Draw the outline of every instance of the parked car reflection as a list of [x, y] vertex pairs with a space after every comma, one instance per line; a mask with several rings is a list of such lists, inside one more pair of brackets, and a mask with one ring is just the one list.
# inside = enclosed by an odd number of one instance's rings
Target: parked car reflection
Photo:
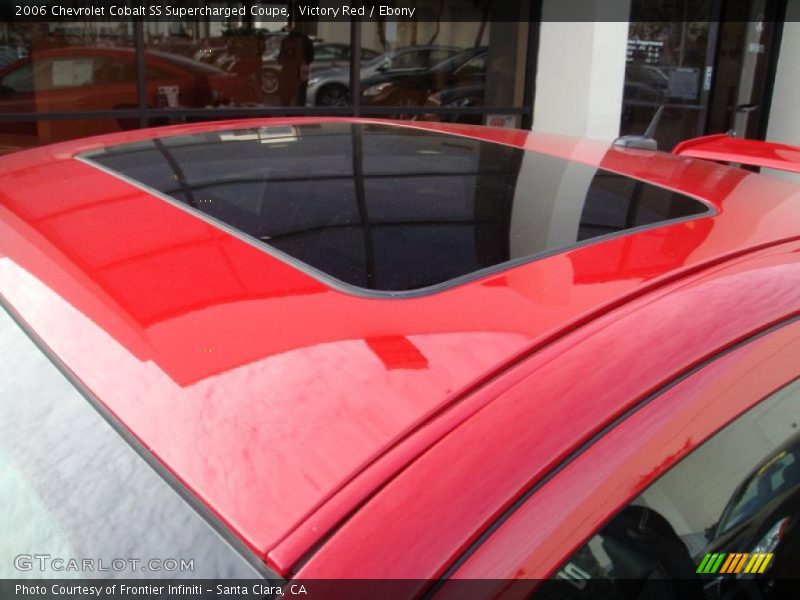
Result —
[[[426, 102], [426, 106], [448, 108], [452, 109], [482, 107], [484, 103], [485, 89], [485, 80], [480, 81], [457, 84], [430, 95]], [[429, 114], [424, 116], [424, 120], [472, 124], [483, 124], [483, 116], [479, 114], [449, 114]]]
[[633, 100], [657, 102], [666, 99], [669, 79], [666, 69], [656, 66], [631, 63], [627, 65], [625, 75], [625, 89], [624, 96], [626, 100]]
[[[458, 53], [458, 48], [450, 46], [428, 45], [430, 46], [408, 46], [376, 56], [362, 63], [361, 70], [362, 90], [366, 79], [377, 73], [409, 73], [423, 71]], [[314, 106], [346, 105], [349, 101], [350, 89], [350, 80], [349, 65], [325, 69], [312, 73], [308, 88], [307, 104]]]
[[[332, 68], [344, 70], [349, 73], [349, 68], [351, 52], [349, 45], [336, 43], [314, 43], [314, 61], [310, 64], [311, 78], [317, 72]], [[265, 95], [277, 93], [279, 85], [281, 68], [276, 55], [264, 61], [260, 77], [260, 91]], [[336, 95], [336, 87], [324, 90], [325, 97], [322, 105], [335, 105], [347, 102], [347, 93]], [[369, 61], [379, 56], [378, 52], [362, 47], [360, 58], [361, 62]], [[345, 101], [340, 103], [340, 98]]]
[[[135, 52], [130, 48], [84, 47], [67, 47], [44, 50], [14, 62], [0, 71], [0, 110], [7, 112], [106, 110], [135, 107], [137, 103]], [[182, 56], [158, 51], [149, 51], [144, 54], [147, 73], [146, 99], [149, 107], [205, 106], [252, 100], [252, 94], [236, 77], [217, 68]]]
[[487, 47], [477, 47], [464, 50], [426, 70], [414, 72], [378, 72], [362, 81], [363, 104], [368, 105], [397, 106], [401, 107], [412, 106], [424, 106], [432, 93], [450, 87], [468, 84], [482, 86], [485, 79]]
[[[136, 56], [132, 48], [97, 47], [64, 47], [39, 51], [30, 56], [16, 60], [0, 70], [0, 111], [7, 114], [70, 111], [104, 111], [138, 108]], [[178, 55], [157, 51], [147, 51], [145, 55], [147, 81], [145, 91], [147, 105], [152, 108], [202, 107], [253, 102], [255, 93], [241, 78], [215, 67]], [[92, 120], [88, 129], [87, 121], [63, 120], [50, 122], [46, 128], [46, 140], [56, 141], [84, 135], [137, 128], [140, 124], [137, 117], [116, 116]], [[35, 120], [7, 123], [2, 132], [24, 147], [45, 135], [42, 128]]]
[[26, 55], [24, 49], [18, 46], [10, 45], [0, 45], [0, 69], [16, 61]]
[[[625, 101], [659, 103], [666, 101], [668, 84], [668, 77], [663, 68], [655, 66], [636, 64], [627, 64], [625, 75], [624, 96]], [[642, 108], [629, 104], [624, 104], [621, 117], [624, 123], [631, 123], [636, 117], [637, 109]]]

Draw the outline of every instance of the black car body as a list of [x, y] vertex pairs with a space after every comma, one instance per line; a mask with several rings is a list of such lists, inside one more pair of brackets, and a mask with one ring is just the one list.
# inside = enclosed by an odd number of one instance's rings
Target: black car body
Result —
[[[774, 451], [764, 460], [739, 484], [726, 505], [718, 521], [707, 530], [709, 541], [705, 553], [772, 553], [773, 557], [768, 565], [770, 577], [762, 581], [761, 585], [774, 588], [777, 581], [796, 578], [799, 566], [793, 557], [797, 557], [800, 550], [800, 456], [800, 433]], [[724, 588], [731, 584], [729, 578], [716, 578], [715, 584]], [[772, 592], [777, 590], [760, 590], [761, 594]]]
[[417, 72], [378, 72], [362, 81], [362, 103], [368, 105], [401, 106], [424, 106], [430, 95], [448, 87], [473, 83], [481, 83], [485, 77], [485, 63], [487, 52], [487, 47], [475, 47], [463, 51], [426, 70]]
[[[476, 108], [484, 106], [485, 88], [485, 77], [476, 80], [457, 84], [430, 95], [427, 100], [426, 105], [431, 107], [455, 109], [462, 108]], [[482, 124], [483, 116], [479, 114], [450, 114], [434, 114], [426, 115], [426, 120], [472, 124]]]

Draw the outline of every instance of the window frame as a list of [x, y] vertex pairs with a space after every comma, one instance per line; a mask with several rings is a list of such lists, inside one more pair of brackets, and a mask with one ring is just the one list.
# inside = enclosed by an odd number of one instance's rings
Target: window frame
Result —
[[800, 352], [800, 315], [795, 314], [718, 353], [649, 396], [630, 413], [621, 416], [579, 449], [510, 509], [499, 524], [482, 537], [445, 576], [457, 579], [493, 578], [498, 579], [529, 578], [530, 590], [535, 589], [536, 581], [550, 577], [609, 521], [663, 475], [722, 429], [784, 387], [800, 378], [800, 370], [791, 357]]
[[[0, 122], [32, 122], [86, 119], [137, 119], [141, 128], [160, 124], [165, 119], [218, 119], [281, 116], [335, 116], [392, 118], [397, 112], [397, 108], [389, 106], [361, 106], [360, 80], [351, 81], [351, 102], [348, 106], [319, 108], [314, 106], [290, 107], [226, 108], [157, 108], [148, 105], [147, 96], [148, 85], [145, 61], [145, 36], [143, 23], [135, 20], [133, 33], [134, 53], [137, 69], [137, 78], [135, 83], [137, 91], [136, 106], [131, 108], [110, 110], [20, 112], [0, 113]], [[526, 54], [528, 58], [522, 81], [523, 98], [520, 106], [478, 106], [464, 107], [412, 106], [403, 108], [403, 113], [411, 115], [488, 116], [494, 114], [519, 115], [521, 129], [529, 129], [532, 125], [532, 112], [535, 77], [535, 56], [538, 49], [540, 23], [535, 10], [528, 22], [528, 31], [523, 42], [527, 49]], [[350, 21], [350, 47], [359, 50], [349, 54], [349, 72], [351, 76], [361, 71], [361, 19], [355, 18]]]

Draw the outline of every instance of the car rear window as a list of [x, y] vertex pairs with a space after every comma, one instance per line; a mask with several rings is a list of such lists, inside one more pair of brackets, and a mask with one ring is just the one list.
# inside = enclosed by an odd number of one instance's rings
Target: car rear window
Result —
[[83, 154], [81, 158], [189, 208], [204, 214], [263, 244], [266, 249], [315, 275], [374, 292], [434, 291], [440, 287], [606, 236], [709, 213], [711, 208], [699, 200], [595, 167], [495, 143], [407, 127], [359, 123], [320, 123], [289, 126], [273, 126], [172, 136], [103, 148]]

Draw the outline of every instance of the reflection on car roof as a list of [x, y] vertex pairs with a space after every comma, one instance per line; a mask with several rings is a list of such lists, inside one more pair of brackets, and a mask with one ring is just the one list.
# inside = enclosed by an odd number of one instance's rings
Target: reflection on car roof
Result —
[[394, 292], [431, 289], [611, 235], [710, 213], [710, 208], [700, 200], [596, 167], [496, 143], [423, 130], [379, 124], [318, 123], [277, 127], [264, 127], [182, 135], [113, 146], [83, 154], [83, 158], [222, 223], [314, 274], [369, 291]]

